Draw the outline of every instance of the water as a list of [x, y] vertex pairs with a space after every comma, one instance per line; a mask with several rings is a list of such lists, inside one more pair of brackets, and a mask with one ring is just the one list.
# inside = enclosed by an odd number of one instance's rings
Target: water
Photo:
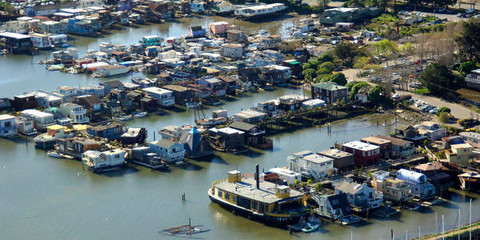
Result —
[[[330, 136], [324, 129], [312, 128], [273, 136], [274, 149], [270, 151], [261, 151], [240, 155], [219, 153], [210, 161], [194, 161], [188, 169], [172, 168], [172, 172], [158, 172], [140, 167], [100, 175], [84, 171], [80, 162], [49, 158], [44, 151], [34, 149], [32, 144], [0, 139], [0, 239], [168, 239], [157, 232], [165, 228], [186, 224], [191, 217], [193, 224], [203, 224], [212, 231], [192, 237], [208, 239], [263, 239], [350, 239], [351, 233], [354, 239], [390, 239], [390, 229], [394, 229], [396, 239], [404, 239], [406, 228], [413, 238], [421, 225], [421, 233], [434, 233], [435, 212], [438, 212], [439, 230], [441, 215], [445, 214], [445, 229], [451, 229], [458, 223], [457, 214], [460, 207], [463, 225], [468, 221], [468, 199], [473, 198], [474, 221], [480, 212], [480, 202], [477, 195], [468, 196], [461, 192], [453, 193], [446, 205], [433, 207], [431, 211], [421, 212], [403, 211], [399, 218], [387, 220], [371, 220], [368, 225], [357, 227], [344, 227], [329, 223], [322, 225], [320, 231], [312, 234], [298, 233], [291, 237], [285, 230], [268, 227], [233, 214], [210, 202], [207, 196], [207, 191], [213, 181], [225, 177], [228, 170], [236, 169], [251, 173], [257, 163], [265, 170], [275, 166], [286, 166], [286, 155], [307, 149], [314, 150], [325, 150], [336, 142], [356, 140], [362, 137], [378, 134], [387, 134], [393, 131], [394, 126], [387, 117], [387, 126], [376, 124], [379, 116], [344, 121], [334, 124]], [[38, 88], [50, 90], [60, 85], [72, 86], [94, 84], [103, 80], [89, 78], [83, 75], [71, 75], [46, 71], [38, 64], [30, 64], [31, 58], [27, 56], [7, 56], [0, 59], [0, 96], [9, 96]], [[128, 126], [146, 126], [149, 130], [149, 139], [153, 139], [153, 131], [172, 124], [182, 125], [193, 123], [193, 112], [170, 113], [165, 116], [154, 116], [129, 122]], [[137, 41], [141, 36], [159, 31], [164, 34], [184, 33], [189, 23], [170, 23], [172, 29], [168, 30], [168, 25], [152, 25], [115, 34], [109, 37], [113, 43], [122, 40], [126, 43]], [[220, 106], [232, 113], [248, 108], [257, 102], [292, 93], [299, 94], [298, 90], [280, 89], [276, 91], [250, 95]], [[83, 44], [84, 48], [96, 48], [97, 43], [106, 40], [79, 38], [76, 45]], [[272, 23], [273, 28], [282, 29], [292, 23], [290, 18], [281, 23]], [[205, 111], [207, 115], [219, 107], [211, 107]], [[186, 193], [186, 202], [181, 201], [182, 193]], [[245, 24], [254, 30], [259, 25]], [[200, 21], [192, 18], [185, 21]]]

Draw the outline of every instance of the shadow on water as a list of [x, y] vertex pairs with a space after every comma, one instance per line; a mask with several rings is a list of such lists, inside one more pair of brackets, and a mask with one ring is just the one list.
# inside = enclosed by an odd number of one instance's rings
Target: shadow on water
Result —
[[262, 156], [263, 155], [262, 153], [249, 149], [251, 150], [241, 153], [235, 155], [240, 156], [242, 156], [250, 158], [258, 158]]
[[191, 161], [201, 162], [212, 163], [219, 164], [230, 165], [223, 157], [215, 155], [215, 156], [206, 157], [202, 158], [194, 159]]
[[438, 206], [450, 209], [459, 209], [459, 206], [458, 205], [447, 202], [443, 203], [438, 205]]
[[178, 167], [181, 169], [191, 171], [199, 171], [203, 169], [204, 167], [201, 166], [193, 163], [192, 162], [188, 162], [190, 163], [187, 163], [181, 166]]
[[100, 173], [96, 173], [99, 175], [110, 177], [121, 177], [128, 174], [133, 174], [139, 172], [139, 170], [135, 168], [128, 167], [124, 167], [120, 169], [115, 171], [111, 171]]

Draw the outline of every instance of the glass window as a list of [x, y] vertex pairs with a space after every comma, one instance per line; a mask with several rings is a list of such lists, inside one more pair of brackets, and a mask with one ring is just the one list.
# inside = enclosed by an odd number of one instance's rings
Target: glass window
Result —
[[218, 194], [217, 192], [218, 197], [222, 197], [222, 191], [220, 190], [218, 190]]

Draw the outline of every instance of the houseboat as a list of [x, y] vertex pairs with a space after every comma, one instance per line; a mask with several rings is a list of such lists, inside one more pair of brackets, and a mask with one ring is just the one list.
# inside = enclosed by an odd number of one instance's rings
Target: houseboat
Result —
[[115, 170], [119, 168], [124, 164], [125, 158], [125, 151], [118, 149], [111, 150], [101, 152], [94, 150], [89, 150], [83, 153], [82, 158], [82, 162], [90, 171], [97, 172], [103, 172], [108, 171]]
[[270, 182], [260, 181], [258, 166], [257, 164], [255, 178], [250, 178], [242, 176], [241, 172], [236, 170], [228, 172], [228, 178], [214, 182], [208, 193], [209, 196], [212, 201], [237, 214], [243, 215], [251, 219], [270, 225], [281, 227], [285, 227], [289, 224], [293, 224], [298, 222], [302, 216], [307, 216], [310, 210], [304, 205], [302, 197], [305, 195], [295, 190], [291, 190], [288, 186], [275, 184]]
[[274, 3], [272, 4], [266, 4], [262, 5], [250, 6], [238, 9], [236, 9], [234, 13], [236, 18], [244, 20], [259, 20], [264, 19], [262, 20], [269, 19], [266, 17], [275, 16], [279, 16], [283, 14], [287, 9], [287, 8], [284, 4], [280, 3]]
[[471, 172], [468, 172], [458, 175], [460, 181], [460, 185], [461, 189], [466, 191], [473, 192], [478, 192], [480, 189], [480, 174], [477, 172], [469, 171]]
[[127, 73], [130, 71], [130, 68], [125, 66], [119, 65], [114, 66], [110, 65], [107, 65], [103, 66], [97, 67], [96, 71], [91, 75], [94, 77], [110, 77], [119, 75]]
[[53, 125], [48, 127], [47, 128], [47, 132], [43, 134], [39, 135], [34, 138], [35, 147], [41, 149], [48, 149], [53, 148], [57, 141], [57, 139], [71, 137], [71, 131], [68, 131], [65, 126], [57, 125]]

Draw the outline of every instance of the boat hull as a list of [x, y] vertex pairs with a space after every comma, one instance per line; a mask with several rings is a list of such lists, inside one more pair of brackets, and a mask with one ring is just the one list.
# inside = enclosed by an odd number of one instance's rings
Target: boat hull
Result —
[[211, 201], [218, 204], [224, 208], [228, 210], [233, 212], [234, 214], [243, 216], [255, 221], [261, 222], [267, 225], [276, 227], [285, 228], [289, 225], [294, 224], [298, 222], [302, 216], [307, 216], [308, 212], [305, 213], [287, 217], [280, 217], [270, 216], [266, 214], [257, 213], [225, 202], [225, 201], [220, 200], [210, 194], [209, 190], [209, 197]]

